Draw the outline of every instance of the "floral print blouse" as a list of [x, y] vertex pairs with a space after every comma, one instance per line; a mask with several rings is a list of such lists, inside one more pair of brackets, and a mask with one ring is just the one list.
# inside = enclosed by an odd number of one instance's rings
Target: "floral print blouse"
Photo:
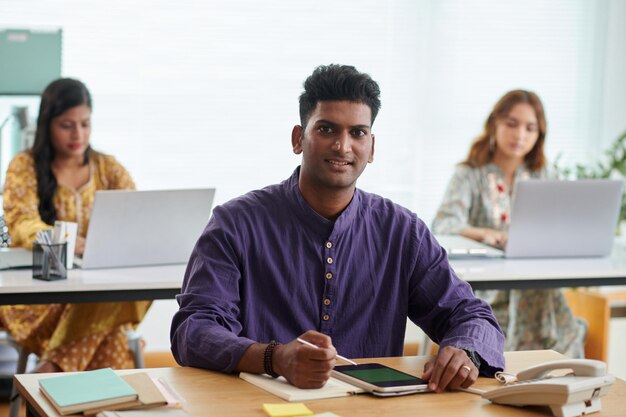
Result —
[[[39, 199], [37, 193], [37, 182], [34, 161], [30, 153], [26, 151], [16, 155], [10, 163], [7, 170], [3, 194], [3, 201], [5, 221], [12, 241], [12, 246], [18, 246], [31, 249], [37, 230], [53, 228], [41, 219], [38, 211]], [[93, 152], [89, 162], [90, 168], [90, 174], [87, 183], [77, 189], [65, 185], [59, 184], [53, 199], [59, 220], [78, 222], [78, 235], [85, 237], [96, 190], [119, 189], [135, 189], [135, 185], [126, 169], [112, 156]]]
[[[574, 317], [560, 289], [530, 289], [528, 290], [486, 290], [476, 291], [476, 295], [490, 303], [506, 337], [504, 350], [552, 349], [574, 358], [584, 357], [584, 341], [586, 333], [586, 323]], [[515, 184], [519, 181], [534, 178], [538, 179], [551, 177], [546, 171], [530, 171], [522, 164], [515, 173], [512, 190], [507, 186], [504, 175], [497, 165], [491, 163], [481, 167], [472, 167], [462, 164], [457, 167], [445, 193], [432, 225], [432, 231], [436, 234], [458, 234], [467, 227], [479, 227], [507, 231], [510, 221], [511, 204], [515, 193]]]
[[[481, 167], [473, 168], [466, 165], [458, 165], [446, 191], [442, 202], [437, 212], [433, 225], [433, 231], [438, 234], [458, 234], [467, 227], [481, 227], [507, 231], [510, 221], [511, 202], [514, 194], [514, 190], [509, 190], [502, 172], [497, 165], [491, 163]], [[532, 172], [521, 166], [515, 173], [513, 184], [521, 180], [533, 178], [547, 178], [546, 171]]]

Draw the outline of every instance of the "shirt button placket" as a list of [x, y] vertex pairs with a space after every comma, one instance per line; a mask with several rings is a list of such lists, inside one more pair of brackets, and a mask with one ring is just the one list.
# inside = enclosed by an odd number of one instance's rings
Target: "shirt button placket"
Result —
[[332, 300], [333, 292], [334, 294], [335, 263], [333, 247], [334, 245], [332, 241], [328, 240], [324, 245], [325, 270], [324, 275], [325, 284], [324, 287], [324, 293], [322, 298], [321, 319], [321, 332], [329, 335], [331, 334]]

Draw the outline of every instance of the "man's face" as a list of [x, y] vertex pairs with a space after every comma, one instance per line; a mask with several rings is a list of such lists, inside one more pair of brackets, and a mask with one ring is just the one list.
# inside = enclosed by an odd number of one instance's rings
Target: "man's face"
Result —
[[365, 168], [366, 164], [373, 161], [374, 149], [374, 137], [371, 133], [371, 109], [364, 103], [348, 101], [319, 101], [310, 117], [304, 132], [301, 126], [296, 126], [292, 133], [292, 142], [294, 154], [303, 154], [300, 176], [301, 186], [317, 189], [337, 190], [355, 188], [357, 180]]

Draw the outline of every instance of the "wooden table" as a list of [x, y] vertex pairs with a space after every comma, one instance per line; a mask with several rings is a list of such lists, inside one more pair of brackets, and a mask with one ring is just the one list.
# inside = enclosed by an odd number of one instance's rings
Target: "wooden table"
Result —
[[[304, 402], [315, 413], [331, 411], [343, 417], [394, 416], [470, 416], [474, 417], [491, 416], [550, 416], [548, 408], [518, 408], [493, 404], [477, 395], [463, 392], [448, 392], [441, 394], [431, 393], [392, 398], [380, 398], [368, 395], [310, 401]], [[261, 407], [263, 403], [281, 403], [285, 401], [254, 386], [232, 375], [192, 368], [158, 368], [145, 370], [152, 375], [164, 378], [184, 399], [184, 409], [191, 416], [266, 416]], [[38, 388], [38, 379], [51, 374], [27, 374], [14, 377], [19, 391], [26, 401], [32, 414], [44, 417], [58, 417]], [[546, 361], [560, 359], [564, 357], [553, 351], [506, 352], [507, 371], [515, 373], [529, 366]], [[602, 397], [602, 411], [594, 416], [603, 417], [623, 417], [626, 409], [626, 382], [618, 379], [607, 396]], [[358, 360], [364, 362], [376, 361], [419, 376], [427, 357], [411, 356], [405, 357]], [[495, 380], [481, 377], [473, 387], [487, 389], [499, 386]], [[120, 373], [138, 372], [136, 370], [120, 371]]]

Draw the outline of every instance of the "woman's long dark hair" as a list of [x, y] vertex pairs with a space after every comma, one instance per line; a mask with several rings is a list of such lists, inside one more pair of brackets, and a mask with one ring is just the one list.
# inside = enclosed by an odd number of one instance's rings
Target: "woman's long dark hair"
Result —
[[[34, 143], [31, 152], [35, 165], [39, 203], [38, 210], [42, 220], [48, 224], [53, 225], [57, 215], [53, 202], [53, 198], [58, 185], [52, 170], [52, 163], [55, 158], [55, 152], [50, 135], [50, 127], [52, 119], [59, 116], [69, 109], [82, 105], [87, 105], [91, 110], [92, 106], [90, 93], [82, 82], [74, 79], [63, 78], [54, 81], [48, 85], [42, 94]], [[88, 164], [91, 148], [87, 147], [84, 156], [84, 164]]]

